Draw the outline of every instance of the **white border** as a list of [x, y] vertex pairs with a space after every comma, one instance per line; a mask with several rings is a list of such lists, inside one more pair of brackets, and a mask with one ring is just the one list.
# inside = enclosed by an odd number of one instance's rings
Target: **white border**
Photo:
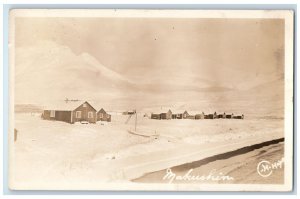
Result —
[[[285, 106], [285, 185], [266, 185], [226, 184], [222, 184], [218, 185], [214, 184], [186, 185], [178, 184], [174, 185], [164, 184], [119, 184], [115, 183], [111, 184], [86, 184], [83, 188], [81, 183], [79, 187], [75, 182], [71, 187], [61, 187], [57, 185], [53, 185], [50, 187], [39, 187], [39, 189], [50, 190], [48, 189], [63, 190], [149, 190], [153, 191], [160, 190], [180, 190], [211, 191], [271, 191], [290, 191], [292, 188], [293, 136], [293, 103], [292, 99], [293, 95], [293, 11], [268, 11], [240, 10], [236, 11], [230, 10], [146, 10], [93, 10], [86, 9], [80, 10], [61, 9], [57, 10], [41, 9], [28, 10], [22, 9], [15, 9], [10, 12], [9, 54], [10, 56], [10, 90], [13, 91], [14, 77], [14, 21], [15, 17], [113, 17], [134, 18], [138, 17], [151, 18], [242, 18], [246, 19], [261, 18], [278, 18], [285, 19]], [[13, 142], [13, 127], [14, 115], [9, 113], [10, 122], [9, 129], [9, 143]], [[10, 103], [14, 101], [14, 93], [10, 91]], [[12, 149], [10, 144], [10, 164], [12, 164], [11, 157], [13, 156]], [[9, 112], [13, 113], [13, 103], [11, 104]], [[27, 187], [27, 189], [32, 189], [32, 187]], [[10, 171], [9, 176], [13, 175]]]
[[140, 17], [145, 18], [246, 18], [250, 19], [272, 18], [291, 19], [294, 11], [288, 10], [224, 10], [173, 10], [167, 9], [159, 10], [151, 9], [153, 10], [137, 9], [33, 9], [29, 11], [26, 9], [12, 9], [9, 14], [14, 17], [78, 17], [87, 18], [94, 17], [127, 18], [136, 18]]

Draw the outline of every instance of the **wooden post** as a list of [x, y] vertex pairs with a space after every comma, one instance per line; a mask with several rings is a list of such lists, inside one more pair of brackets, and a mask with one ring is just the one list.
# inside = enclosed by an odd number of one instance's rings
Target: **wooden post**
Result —
[[135, 119], [135, 131], [136, 133], [137, 120], [137, 113], [135, 109], [136, 118]]
[[17, 140], [17, 129], [14, 129], [14, 142], [18, 141]]

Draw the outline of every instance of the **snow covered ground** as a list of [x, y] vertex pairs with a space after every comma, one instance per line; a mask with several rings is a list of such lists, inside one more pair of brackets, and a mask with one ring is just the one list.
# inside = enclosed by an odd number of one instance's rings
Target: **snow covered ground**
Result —
[[[271, 145], [256, 149], [245, 154], [239, 154], [211, 161], [212, 162], [202, 161], [194, 162], [186, 165], [182, 165], [171, 168], [172, 172], [178, 175], [184, 176], [191, 168], [192, 170], [191, 175], [207, 175], [213, 170], [224, 175], [233, 177], [233, 180], [225, 181], [216, 181], [208, 180], [204, 181], [190, 180], [173, 181], [172, 183], [219, 183], [254, 184], [280, 184], [284, 183], [284, 165], [273, 170], [271, 175], [267, 177], [263, 177], [258, 174], [257, 169], [258, 163], [262, 161], [267, 160], [273, 163], [280, 160], [284, 157], [284, 143], [283, 142]], [[134, 182], [141, 183], [165, 183], [169, 181], [169, 179], [162, 179], [166, 174], [166, 169], [151, 173], [145, 175], [140, 178], [134, 180]]]
[[141, 115], [138, 116], [137, 127], [137, 132], [153, 134], [154, 133], [160, 136], [156, 139], [153, 137], [145, 137], [129, 134], [127, 130], [134, 128], [134, 118], [132, 118], [128, 124], [125, 124], [127, 116], [118, 115], [112, 116], [112, 123], [100, 122], [96, 124], [76, 124], [74, 125], [62, 122], [42, 120], [39, 115], [21, 114], [15, 114], [15, 127], [18, 131], [18, 136], [17, 141], [13, 143], [12, 151], [13, 155], [11, 168], [12, 170], [12, 181], [14, 189], [19, 187], [33, 189], [49, 187], [55, 188], [58, 181], [61, 188], [70, 186], [75, 183], [79, 186], [84, 184], [110, 182], [129, 181], [123, 172], [117, 172], [126, 167], [131, 167], [143, 163], [155, 156], [159, 158], [160, 154], [167, 154], [171, 157], [175, 157], [185, 149], [187, 151], [196, 147], [198, 149], [217, 146], [220, 143], [237, 143], [243, 140], [258, 139], [261, 137], [284, 137], [283, 119], [256, 119], [234, 120], [223, 119], [211, 120], [151, 120]]

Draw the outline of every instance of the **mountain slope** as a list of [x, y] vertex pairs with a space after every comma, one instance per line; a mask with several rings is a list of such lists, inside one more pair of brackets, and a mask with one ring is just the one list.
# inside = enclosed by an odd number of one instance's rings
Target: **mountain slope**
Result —
[[134, 84], [121, 75], [105, 67], [89, 54], [85, 53], [78, 55], [74, 54], [68, 47], [58, 45], [52, 42], [43, 42], [40, 45], [28, 48], [20, 48], [16, 49], [15, 88], [16, 86], [16, 101], [29, 102], [34, 102], [63, 99], [66, 97], [75, 98], [82, 98], [86, 99], [94, 96], [105, 97], [108, 95], [116, 95], [124, 89], [129, 91], [134, 88]]

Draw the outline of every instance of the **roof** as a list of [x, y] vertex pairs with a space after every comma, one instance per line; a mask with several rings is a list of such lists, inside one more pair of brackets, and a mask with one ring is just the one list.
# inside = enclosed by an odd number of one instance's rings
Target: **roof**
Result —
[[97, 100], [89, 100], [88, 103], [93, 106], [96, 110], [98, 112], [102, 109], [107, 113], [111, 111], [111, 108], [108, 108], [106, 104], [101, 101]]
[[62, 101], [62, 102], [50, 105], [48, 105], [43, 109], [46, 110], [55, 110], [59, 111], [57, 110], [66, 111], [72, 111], [79, 107], [81, 105], [86, 102], [89, 104], [95, 109], [90, 103], [86, 101], [81, 101], [82, 100], [78, 101], [67, 101], [69, 102]]
[[100, 108], [100, 110], [99, 108], [97, 112], [101, 112], [100, 111], [107, 113], [104, 108]]

